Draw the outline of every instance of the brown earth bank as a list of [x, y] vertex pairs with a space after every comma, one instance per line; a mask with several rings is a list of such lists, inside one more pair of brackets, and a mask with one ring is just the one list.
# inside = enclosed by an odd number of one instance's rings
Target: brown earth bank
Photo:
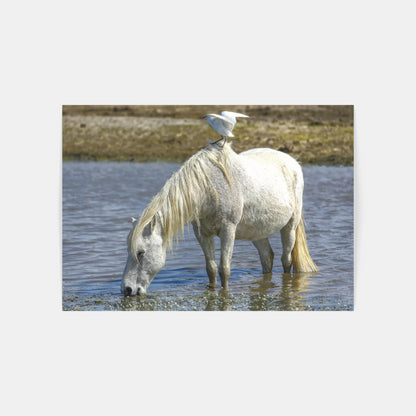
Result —
[[317, 106], [299, 105], [294, 106], [248, 105], [223, 105], [219, 106], [199, 105], [129, 105], [123, 106], [97, 105], [82, 106], [65, 104], [62, 108], [63, 118], [63, 160], [104, 160], [127, 161], [169, 161], [182, 162], [208, 143], [217, 140], [220, 136], [201, 118], [208, 113], [220, 113], [224, 110], [239, 112], [248, 115], [248, 119], [239, 119], [234, 129], [233, 148], [237, 153], [251, 148], [268, 147], [283, 151], [290, 154], [303, 164], [338, 165], [353, 165], [353, 105], [321, 105]]

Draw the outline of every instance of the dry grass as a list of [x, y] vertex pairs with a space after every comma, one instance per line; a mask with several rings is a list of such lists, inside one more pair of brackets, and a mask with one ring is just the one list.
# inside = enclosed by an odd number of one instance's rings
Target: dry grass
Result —
[[63, 106], [63, 159], [149, 161], [160, 160], [182, 162], [210, 141], [216, 140], [218, 136], [201, 117], [209, 113], [218, 113], [225, 109], [244, 113], [250, 116], [249, 120], [240, 118], [234, 130], [233, 149], [238, 152], [256, 147], [270, 147], [287, 152], [304, 164], [353, 165], [353, 106], [243, 106], [224, 105], [220, 106]]

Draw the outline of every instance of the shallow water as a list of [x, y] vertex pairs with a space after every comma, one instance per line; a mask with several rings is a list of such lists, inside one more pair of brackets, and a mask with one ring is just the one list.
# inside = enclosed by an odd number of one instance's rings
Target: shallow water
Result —
[[232, 272], [229, 292], [205, 289], [208, 282], [202, 251], [190, 228], [167, 257], [166, 265], [154, 279], [145, 296], [124, 298], [120, 292], [121, 277], [127, 256], [126, 238], [131, 226], [127, 221], [132, 216], [137, 217], [170, 176], [180, 165], [173, 163], [63, 162], [63, 266], [62, 281], [64, 310], [309, 310], [353, 310], [353, 167], [303, 166], [305, 180], [304, 211], [309, 249], [313, 258], [320, 270], [317, 274], [304, 274], [296, 275], [284, 274], [280, 261], [281, 249], [280, 234], [273, 236], [270, 241], [276, 255], [273, 274], [263, 276], [257, 251], [250, 242], [236, 241], [232, 263]]

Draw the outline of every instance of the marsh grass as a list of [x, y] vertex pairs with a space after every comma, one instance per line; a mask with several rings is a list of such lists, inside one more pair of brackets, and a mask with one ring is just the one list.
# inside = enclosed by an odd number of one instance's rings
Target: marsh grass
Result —
[[63, 106], [63, 160], [107, 160], [144, 162], [161, 160], [166, 161], [183, 162], [210, 141], [217, 140], [218, 136], [201, 117], [208, 113], [219, 113], [225, 108], [231, 111], [241, 112], [250, 115], [249, 119], [240, 119], [234, 130], [233, 148], [237, 153], [255, 147], [270, 147], [289, 153], [304, 164], [353, 165], [353, 106], [223, 106]]

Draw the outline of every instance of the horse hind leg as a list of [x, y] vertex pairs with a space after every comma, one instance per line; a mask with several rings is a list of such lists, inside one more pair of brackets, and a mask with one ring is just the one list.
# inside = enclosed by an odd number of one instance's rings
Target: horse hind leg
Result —
[[266, 238], [252, 242], [258, 251], [260, 257], [262, 268], [264, 274], [272, 272], [274, 253], [271, 247], [269, 240]]
[[281, 259], [284, 271], [284, 273], [290, 273], [292, 266], [293, 261], [292, 258], [292, 251], [295, 245], [296, 239], [296, 227], [292, 218], [287, 225], [280, 230], [281, 235], [282, 247], [283, 251]]

